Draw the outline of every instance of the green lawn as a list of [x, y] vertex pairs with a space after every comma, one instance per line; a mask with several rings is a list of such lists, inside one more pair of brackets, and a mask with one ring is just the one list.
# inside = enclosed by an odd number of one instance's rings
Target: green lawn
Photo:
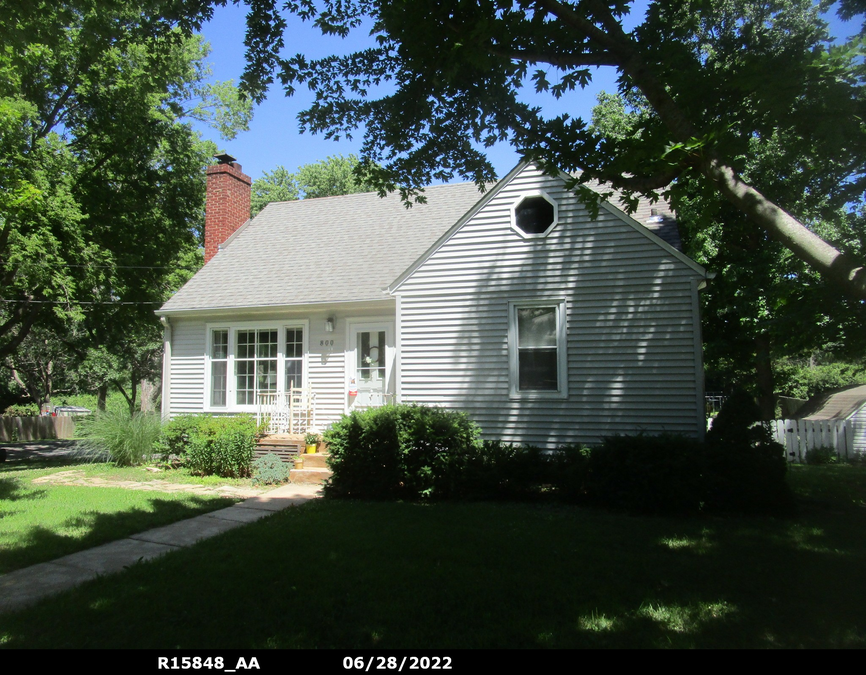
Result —
[[192, 483], [205, 481], [177, 472], [148, 473], [141, 468], [118, 469], [109, 464], [29, 461], [0, 463], [0, 574], [82, 550], [153, 528], [231, 505], [239, 500], [185, 493], [167, 493], [136, 491], [120, 488], [82, 487], [30, 483], [32, 479], [59, 471], [82, 470], [88, 475], [121, 480], [137, 480], [158, 479]]
[[682, 518], [636, 517], [581, 508], [514, 504], [408, 504], [318, 501], [210, 539], [190, 549], [137, 565], [121, 575], [103, 578], [16, 614], [0, 615], [0, 643], [7, 647], [190, 648], [254, 648], [283, 647], [334, 648], [741, 647], [866, 647], [866, 467], [794, 467], [790, 476], [801, 505], [789, 518]]

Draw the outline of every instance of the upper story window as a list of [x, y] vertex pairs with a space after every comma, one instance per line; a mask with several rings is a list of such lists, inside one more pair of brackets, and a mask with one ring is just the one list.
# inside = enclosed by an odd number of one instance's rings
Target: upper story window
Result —
[[556, 225], [558, 221], [558, 208], [556, 203], [547, 193], [539, 191], [522, 196], [518, 201], [513, 204], [511, 211], [512, 228], [524, 238], [541, 238], [546, 236]]
[[510, 390], [512, 399], [522, 397], [563, 398], [567, 397], [567, 364], [565, 300], [553, 301], [517, 301], [509, 304], [509, 334]]

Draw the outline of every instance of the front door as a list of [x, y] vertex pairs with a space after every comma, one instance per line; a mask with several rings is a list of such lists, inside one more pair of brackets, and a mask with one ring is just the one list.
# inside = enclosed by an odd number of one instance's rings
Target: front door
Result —
[[349, 380], [348, 405], [349, 409], [381, 406], [390, 401], [393, 393], [393, 380], [392, 369], [394, 356], [393, 323], [366, 324], [351, 325], [349, 340], [349, 347], [352, 351], [347, 354], [347, 375]]

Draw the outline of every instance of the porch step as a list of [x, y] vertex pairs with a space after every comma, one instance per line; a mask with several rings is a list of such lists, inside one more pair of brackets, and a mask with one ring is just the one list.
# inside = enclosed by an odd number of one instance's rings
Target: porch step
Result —
[[327, 460], [329, 455], [321, 453], [315, 453], [313, 454], [303, 454], [304, 466], [305, 469], [327, 469], [328, 467]]
[[320, 453], [315, 453], [311, 454], [303, 454], [304, 469], [291, 469], [290, 476], [291, 483], [321, 484], [333, 474], [328, 467], [327, 462], [329, 455]]
[[269, 435], [258, 439], [256, 451], [254, 453], [255, 457], [260, 457], [272, 453], [278, 455], [282, 460], [291, 464], [295, 456], [304, 452], [304, 437], [300, 435]]
[[254, 455], [258, 457], [272, 453], [277, 455], [285, 462], [293, 466], [295, 458], [302, 455], [304, 462], [304, 469], [291, 469], [290, 474], [291, 483], [319, 484], [332, 475], [327, 465], [328, 454], [323, 452], [325, 445], [320, 442], [316, 453], [306, 454], [304, 436], [295, 434], [274, 434], [260, 438], [257, 442], [257, 447]]
[[305, 464], [305, 468], [300, 470], [296, 469], [291, 470], [290, 475], [290, 482], [297, 484], [321, 484], [333, 474], [329, 469], [315, 468], [307, 469]]

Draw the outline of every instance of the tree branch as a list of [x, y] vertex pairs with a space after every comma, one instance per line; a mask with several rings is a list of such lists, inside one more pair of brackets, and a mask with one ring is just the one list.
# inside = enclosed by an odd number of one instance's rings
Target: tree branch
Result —
[[751, 220], [821, 274], [841, 285], [848, 295], [861, 299], [866, 299], [866, 268], [857, 264], [835, 248], [810, 231], [792, 216], [780, 208], [755, 189], [741, 180], [734, 170], [715, 157], [702, 163], [701, 169], [726, 199], [748, 215]]
[[591, 21], [582, 16], [569, 6], [555, 0], [537, 0], [537, 4], [546, 12], [549, 13], [581, 33], [588, 39], [596, 42], [609, 51], [615, 51], [621, 44], [599, 28]]
[[667, 187], [672, 182], [685, 170], [685, 167], [677, 167], [667, 171], [651, 176], [624, 176], [620, 174], [607, 174], [590, 170], [586, 171], [590, 176], [597, 179], [611, 184], [615, 189], [622, 190], [627, 190], [637, 192], [647, 192]]
[[587, 54], [575, 55], [546, 54], [519, 50], [500, 50], [495, 48], [490, 51], [496, 55], [505, 58], [532, 63], [546, 63], [563, 69], [568, 68], [594, 66], [609, 66], [616, 67], [620, 64], [617, 59], [607, 52], [596, 55]]

